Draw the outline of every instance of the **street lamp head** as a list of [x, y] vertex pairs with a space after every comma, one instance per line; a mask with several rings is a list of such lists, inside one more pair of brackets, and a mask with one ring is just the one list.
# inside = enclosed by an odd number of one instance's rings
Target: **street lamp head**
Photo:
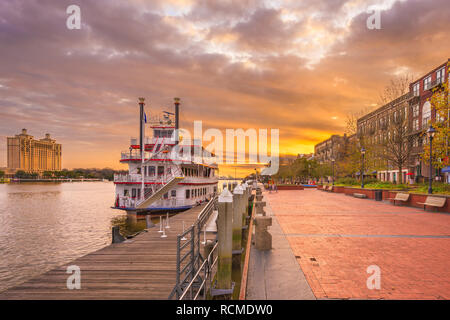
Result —
[[335, 162], [335, 158], [331, 158], [331, 162], [335, 163], [333, 162]]
[[361, 150], [361, 154], [364, 155], [366, 151], [365, 148], [362, 148]]
[[429, 138], [433, 138], [436, 132], [436, 131], [432, 125], [431, 124], [428, 130], [427, 129], [427, 134]]

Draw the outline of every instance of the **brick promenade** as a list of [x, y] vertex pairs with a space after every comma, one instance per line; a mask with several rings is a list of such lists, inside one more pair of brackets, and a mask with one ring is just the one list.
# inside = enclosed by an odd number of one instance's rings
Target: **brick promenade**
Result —
[[[429, 212], [409, 207], [394, 206], [388, 203], [364, 199], [358, 199], [341, 194], [329, 193], [311, 189], [300, 191], [282, 191], [270, 194], [265, 192], [266, 200], [273, 211], [316, 298], [343, 299], [450, 299], [450, 214]], [[377, 265], [381, 270], [381, 290], [368, 290], [366, 283], [369, 275], [366, 271], [370, 265]]]

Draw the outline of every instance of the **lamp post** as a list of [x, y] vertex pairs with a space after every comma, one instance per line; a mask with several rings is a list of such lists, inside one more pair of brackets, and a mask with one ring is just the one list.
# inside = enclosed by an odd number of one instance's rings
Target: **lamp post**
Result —
[[430, 168], [429, 166], [430, 171], [429, 182], [428, 194], [432, 194], [432, 179], [433, 175], [432, 172], [433, 168], [432, 163], [432, 144], [434, 136], [436, 131], [431, 124], [428, 130], [427, 129], [427, 134], [429, 138], [430, 142], [430, 156], [429, 160]]
[[334, 187], [334, 171], [335, 159], [333, 158], [331, 158], [332, 166], [332, 184]]
[[364, 147], [361, 149], [362, 159], [362, 169], [360, 175], [361, 173], [361, 188], [364, 189], [364, 163], [365, 153], [366, 151]]

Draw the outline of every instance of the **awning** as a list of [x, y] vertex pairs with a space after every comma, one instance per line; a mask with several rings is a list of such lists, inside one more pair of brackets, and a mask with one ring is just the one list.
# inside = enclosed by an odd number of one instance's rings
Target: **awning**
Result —
[[413, 173], [408, 173], [405, 175], [409, 176], [413, 176], [415, 174]]
[[372, 174], [376, 174], [378, 172], [376, 170], [372, 172]]
[[450, 166], [446, 166], [448, 167], [444, 167], [441, 171], [443, 173], [450, 173]]

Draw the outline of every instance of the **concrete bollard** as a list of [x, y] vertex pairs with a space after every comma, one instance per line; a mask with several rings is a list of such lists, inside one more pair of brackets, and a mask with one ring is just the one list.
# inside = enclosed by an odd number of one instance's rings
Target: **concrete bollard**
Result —
[[145, 217], [146, 221], [146, 228], [148, 229], [153, 227], [156, 225], [151, 221], [151, 217], [150, 215], [146, 215]]
[[261, 251], [270, 250], [272, 247], [272, 237], [270, 233], [268, 232], [267, 228], [272, 225], [272, 217], [259, 216], [254, 218], [255, 230], [255, 246], [257, 250], [263, 250]]
[[241, 254], [242, 244], [242, 214], [243, 190], [240, 185], [234, 189], [233, 194], [233, 244], [232, 246], [233, 254]]
[[264, 210], [265, 205], [266, 207], [266, 202], [264, 201], [255, 201], [254, 204], [256, 209], [256, 213], [257, 215], [261, 214], [261, 215], [265, 216], [266, 214]]
[[217, 289], [232, 289], [232, 227], [233, 205], [233, 195], [226, 187], [219, 196], [218, 201], [219, 206], [218, 219], [218, 260], [217, 283]]
[[112, 229], [112, 243], [120, 243], [124, 241], [125, 241], [125, 239], [120, 233], [120, 231], [119, 226], [113, 226]]

